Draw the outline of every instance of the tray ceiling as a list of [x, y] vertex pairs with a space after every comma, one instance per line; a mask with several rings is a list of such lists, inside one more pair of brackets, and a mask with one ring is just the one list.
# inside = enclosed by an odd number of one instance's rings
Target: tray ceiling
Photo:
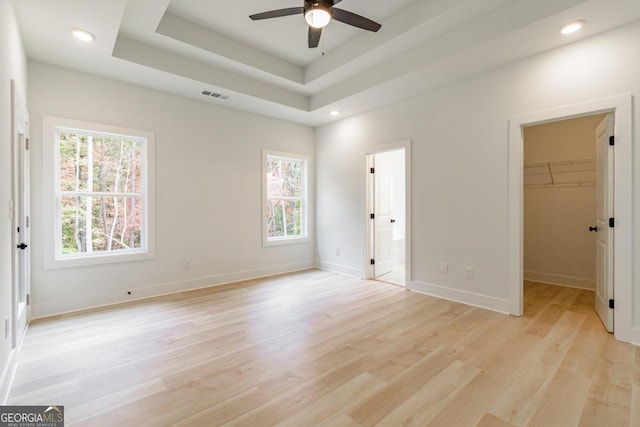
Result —
[[[362, 31], [334, 21], [326, 28], [319, 49], [308, 49], [306, 45], [306, 25], [301, 15], [252, 22], [247, 15], [273, 9], [300, 6], [299, 0], [240, 1], [202, 0], [62, 0], [44, 2], [40, 0], [13, 0], [28, 56], [32, 59], [153, 88], [216, 104], [314, 126], [334, 120], [328, 113], [336, 109], [344, 117], [424, 93], [503, 64], [575, 41], [640, 19], [640, 3], [636, 0], [392, 0], [342, 0], [340, 7], [368, 17], [383, 24], [378, 34]], [[68, 35], [71, 27], [83, 27], [96, 34], [96, 42], [83, 46]], [[558, 29], [567, 22], [578, 18], [587, 20], [587, 27], [581, 32], [569, 37], [560, 36]], [[228, 99], [202, 95], [203, 91], [224, 94]]]

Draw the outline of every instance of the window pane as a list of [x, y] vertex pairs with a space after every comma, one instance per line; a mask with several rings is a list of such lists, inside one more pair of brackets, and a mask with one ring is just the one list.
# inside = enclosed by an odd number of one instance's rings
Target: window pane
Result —
[[87, 152], [88, 146], [87, 141], [87, 137], [70, 133], [60, 132], [60, 191], [87, 191], [87, 180], [88, 168]]
[[61, 220], [62, 234], [62, 254], [70, 254], [86, 252], [86, 215], [87, 209], [85, 197], [62, 197], [61, 202], [61, 208], [62, 216]]
[[135, 141], [116, 139], [105, 137], [100, 138], [94, 137], [92, 142], [93, 154], [93, 187], [93, 192], [140, 193], [141, 155], [141, 144]]
[[268, 238], [301, 237], [303, 234], [301, 200], [290, 201], [276, 200], [269, 200], [267, 203], [267, 228]]
[[268, 198], [281, 197], [302, 197], [303, 188], [304, 170], [305, 162], [294, 160], [282, 160], [269, 156], [267, 159], [266, 171], [267, 177], [267, 190]]
[[137, 141], [83, 135], [70, 132], [60, 132], [60, 190], [74, 192], [96, 192], [141, 193], [142, 151], [141, 143]]
[[[142, 214], [140, 197], [61, 197], [62, 225], [62, 254], [88, 253], [115, 250], [121, 250], [141, 248], [141, 222]], [[87, 235], [91, 235], [91, 240], [87, 242]]]

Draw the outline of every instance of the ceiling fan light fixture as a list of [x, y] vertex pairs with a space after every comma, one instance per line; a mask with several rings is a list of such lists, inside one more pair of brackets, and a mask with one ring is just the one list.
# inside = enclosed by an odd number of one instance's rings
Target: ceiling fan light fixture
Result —
[[327, 26], [330, 22], [332, 18], [329, 8], [319, 3], [313, 3], [309, 9], [304, 12], [305, 19], [308, 25], [314, 28], [323, 28]]

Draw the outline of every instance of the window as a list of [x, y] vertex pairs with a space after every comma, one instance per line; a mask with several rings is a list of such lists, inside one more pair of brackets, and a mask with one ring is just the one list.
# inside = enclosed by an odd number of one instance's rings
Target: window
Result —
[[267, 246], [291, 243], [308, 242], [307, 224], [308, 220], [307, 185], [308, 157], [303, 155], [263, 150], [263, 245]]
[[45, 117], [43, 131], [45, 175], [45, 212], [51, 212], [46, 233], [51, 239], [45, 251], [45, 267], [52, 268], [142, 259], [154, 257], [152, 234], [153, 228], [153, 134], [148, 132], [116, 128], [104, 125]]

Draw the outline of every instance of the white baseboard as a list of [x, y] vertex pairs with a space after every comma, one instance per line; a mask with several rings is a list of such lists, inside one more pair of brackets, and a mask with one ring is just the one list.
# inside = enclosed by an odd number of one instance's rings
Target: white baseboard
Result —
[[317, 264], [317, 268], [321, 270], [336, 272], [359, 278], [362, 278], [363, 276], [361, 269], [356, 268], [349, 266], [341, 264], [324, 261], [320, 260]]
[[524, 271], [523, 276], [524, 280], [548, 284], [590, 290], [595, 290], [595, 280], [580, 278], [569, 276], [528, 271]]
[[17, 350], [13, 348], [9, 353], [8, 359], [2, 371], [2, 375], [0, 377], [0, 405], [6, 405], [9, 393], [15, 374], [17, 367], [17, 363], [16, 358]]
[[29, 328], [28, 324], [16, 348], [10, 351], [6, 363], [2, 370], [2, 374], [0, 377], [0, 405], [6, 405], [15, 376], [18, 367], [19, 351]]
[[510, 314], [510, 302], [507, 300], [483, 295], [470, 292], [422, 282], [412, 281], [408, 287], [409, 290], [444, 299], [505, 314]]
[[305, 262], [286, 264], [257, 269], [221, 274], [181, 281], [144, 286], [131, 289], [132, 294], [127, 297], [122, 291], [97, 295], [78, 297], [71, 296], [62, 300], [33, 304], [33, 315], [32, 320], [85, 310], [103, 307], [160, 296], [176, 293], [224, 285], [244, 281], [300, 271], [315, 268], [314, 262]]
[[617, 324], [616, 325], [614, 335], [616, 339], [620, 341], [627, 342], [636, 346], [640, 347], [640, 327], [622, 328]]

